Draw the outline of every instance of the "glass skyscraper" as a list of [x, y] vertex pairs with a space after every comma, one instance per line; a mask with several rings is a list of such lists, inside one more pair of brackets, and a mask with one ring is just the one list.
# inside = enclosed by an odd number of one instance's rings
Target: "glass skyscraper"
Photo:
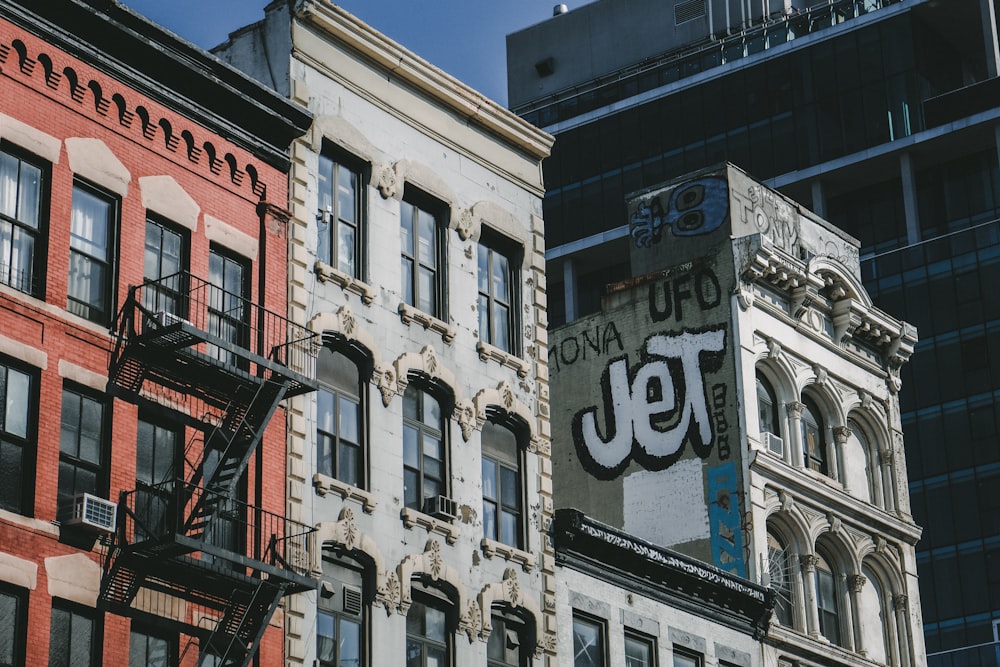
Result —
[[616, 4], [620, 17], [605, 0], [567, 12], [508, 37], [510, 108], [557, 137], [552, 155], [545, 163], [549, 322], [555, 326], [598, 310], [605, 285], [630, 276], [625, 195], [703, 167], [729, 160], [860, 239], [864, 282], [879, 308], [918, 326], [920, 341], [910, 363], [903, 367], [901, 394], [912, 512], [924, 532], [917, 551], [928, 665], [1000, 665], [1000, 248], [1000, 61], [994, 0], [920, 0], [774, 1], [734, 18], [732, 1], [710, 0], [658, 3], [629, 0]]

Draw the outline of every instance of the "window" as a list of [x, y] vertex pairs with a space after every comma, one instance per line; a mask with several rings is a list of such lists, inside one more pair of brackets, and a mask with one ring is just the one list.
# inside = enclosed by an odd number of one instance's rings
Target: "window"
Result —
[[777, 537], [769, 531], [767, 535], [768, 545], [768, 554], [767, 569], [768, 586], [776, 592], [777, 596], [774, 610], [779, 623], [787, 627], [793, 627], [791, 572], [789, 561], [789, 555], [784, 543]]
[[340, 155], [320, 155], [318, 181], [320, 214], [318, 236], [318, 253], [321, 260], [354, 278], [362, 278], [364, 215], [362, 194], [364, 181], [361, 170], [356, 163], [347, 165], [352, 161]]
[[178, 641], [176, 636], [168, 638], [157, 634], [150, 634], [133, 628], [130, 634], [129, 667], [172, 667], [178, 663], [177, 651]]
[[428, 597], [413, 601], [406, 618], [407, 637], [406, 644], [406, 667], [448, 667], [452, 665], [451, 656], [451, 633], [448, 629], [448, 614], [443, 605], [435, 599]]
[[101, 631], [95, 610], [59, 600], [54, 600], [51, 613], [49, 652], [49, 667], [96, 667], [101, 664]]
[[36, 376], [5, 363], [0, 358], [0, 508], [26, 515], [33, 511], [32, 503], [34, 484], [34, 446], [36, 435], [38, 414], [37, 385]]
[[815, 404], [810, 399], [803, 399], [804, 406], [801, 417], [801, 433], [803, 452], [803, 457], [806, 467], [825, 475], [828, 474], [828, 465], [824, 440], [824, 427]]
[[524, 624], [509, 614], [503, 614], [495, 610], [491, 617], [492, 629], [488, 639], [487, 648], [487, 667], [525, 667], [528, 663], [528, 652], [522, 648], [525, 628]]
[[187, 270], [187, 260], [186, 239], [183, 234], [155, 220], [148, 219], [146, 223], [144, 258], [144, 279], [159, 281], [156, 286], [147, 286], [143, 292], [144, 306], [153, 312], [163, 311], [183, 317], [182, 300], [182, 293], [185, 286], [183, 281], [184, 276], [180, 273]]
[[44, 204], [45, 172], [42, 167], [3, 148], [0, 152], [0, 282], [20, 291], [37, 296], [42, 296], [41, 275], [44, 267], [41, 231]]
[[103, 467], [107, 435], [106, 405], [103, 400], [71, 388], [64, 388], [62, 402], [58, 488], [59, 507], [61, 512], [70, 507], [75, 496], [84, 493], [89, 493], [104, 497], [107, 483]]
[[516, 344], [518, 338], [517, 309], [514, 298], [515, 287], [518, 283], [517, 273], [512, 254], [505, 254], [484, 230], [485, 240], [481, 240], [478, 246], [478, 292], [479, 336], [481, 340], [509, 353], [517, 353]]
[[758, 374], [756, 378], [757, 395], [759, 419], [759, 430], [762, 437], [768, 433], [780, 436], [780, 432], [778, 414], [778, 406], [773, 389], [767, 380]]
[[701, 654], [684, 649], [679, 648], [675, 646], [673, 650], [673, 667], [703, 667], [704, 662]]
[[440, 495], [447, 495], [445, 445], [443, 438], [443, 417], [439, 401], [426, 392], [411, 385], [404, 391], [403, 402], [404, 489], [404, 503], [406, 507], [422, 511], [429, 509], [429, 501], [433, 501]]
[[70, 312], [97, 323], [108, 323], [113, 309], [112, 297], [113, 277], [113, 238], [117, 204], [111, 198], [77, 182], [73, 187], [70, 239], [70, 254], [67, 308]]
[[0, 583], [0, 667], [13, 667], [24, 664], [26, 657], [27, 619], [27, 610], [28, 594], [27, 590]]
[[317, 466], [320, 473], [337, 479], [345, 483], [360, 487], [365, 483], [364, 429], [362, 396], [363, 386], [360, 380], [358, 366], [344, 355], [325, 347], [320, 350], [318, 357], [318, 376], [320, 384], [317, 394]]
[[606, 663], [604, 624], [597, 621], [574, 614], [573, 619], [573, 667], [603, 667]]
[[624, 638], [625, 660], [625, 667], [655, 667], [656, 663], [656, 650], [655, 639], [649, 636], [639, 633], [633, 631], [627, 630]]
[[151, 536], [167, 535], [170, 503], [172, 496], [174, 479], [180, 475], [175, 466], [181, 455], [183, 439], [181, 428], [146, 414], [140, 414], [137, 426], [136, 471], [136, 499], [135, 508], [138, 532], [142, 529], [148, 530]]
[[524, 542], [521, 481], [522, 475], [521, 454], [516, 435], [510, 430], [491, 421], [486, 421], [483, 426], [482, 437], [483, 524], [485, 537], [521, 549]]
[[444, 226], [432, 212], [408, 200], [404, 197], [401, 206], [401, 254], [402, 292], [404, 302], [426, 313], [443, 319], [445, 310], [443, 306], [444, 290]]
[[[250, 266], [242, 259], [215, 248], [211, 248], [209, 259], [209, 281], [211, 286], [208, 309], [208, 332], [235, 346], [247, 349], [249, 343], [248, 308], [249, 286], [248, 275]], [[235, 363], [236, 355], [227, 349], [215, 348], [213, 356], [226, 363]]]
[[363, 641], [364, 607], [362, 600], [363, 573], [354, 566], [324, 558], [323, 567], [323, 578], [320, 589], [317, 620], [317, 658], [321, 667], [358, 667], [363, 664]]
[[833, 644], [840, 645], [840, 637], [839, 616], [840, 608], [835, 575], [827, 561], [822, 555], [817, 554], [817, 559], [815, 569], [815, 581], [820, 633]]

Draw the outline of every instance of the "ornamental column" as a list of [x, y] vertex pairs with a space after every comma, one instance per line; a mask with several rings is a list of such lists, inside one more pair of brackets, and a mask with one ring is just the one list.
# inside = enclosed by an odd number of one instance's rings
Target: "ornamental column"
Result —
[[818, 560], [816, 554], [804, 554], [800, 556], [806, 613], [806, 631], [812, 637], [818, 639], [821, 635], [820, 631], [815, 571]]
[[801, 433], [801, 420], [802, 414], [805, 408], [805, 404], [800, 401], [791, 401], [786, 406], [786, 410], [789, 420], [789, 430], [787, 434], [788, 443], [787, 443], [790, 453], [790, 463], [794, 466], [801, 468], [805, 466]]
[[847, 583], [849, 595], [849, 602], [848, 607], [853, 611], [853, 621], [850, 625], [854, 639], [853, 644], [855, 651], [863, 655], [867, 656], [867, 650], [864, 645], [861, 625], [862, 625], [861, 619], [862, 615], [866, 610], [862, 610], [860, 601], [862, 589], [867, 581], [866, 576], [859, 574], [847, 575]]

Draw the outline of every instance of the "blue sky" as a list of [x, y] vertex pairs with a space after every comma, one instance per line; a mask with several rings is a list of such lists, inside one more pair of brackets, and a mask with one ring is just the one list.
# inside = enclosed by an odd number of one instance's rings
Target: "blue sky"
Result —
[[[551, 16], [555, 0], [343, 0], [336, 3], [365, 22], [430, 62], [501, 104], [507, 105], [505, 35], [534, 24]], [[209, 48], [223, 42], [231, 31], [263, 18], [263, 8], [270, 0], [119, 0], [124, 4], [199, 46]], [[571, 8], [585, 3], [580, 0], [571, 4]]]

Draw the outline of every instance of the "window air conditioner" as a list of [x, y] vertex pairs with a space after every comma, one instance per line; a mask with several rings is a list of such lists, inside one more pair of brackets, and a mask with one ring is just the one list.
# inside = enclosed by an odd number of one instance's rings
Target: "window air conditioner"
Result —
[[84, 527], [102, 532], [113, 532], [115, 528], [117, 504], [88, 493], [82, 493], [74, 497], [69, 518], [63, 521], [63, 525]]
[[457, 518], [457, 504], [453, 499], [440, 495], [438, 496], [424, 499], [423, 508], [424, 513], [446, 521], [451, 521]]
[[776, 434], [767, 432], [763, 434], [764, 436], [764, 442], [768, 449], [777, 456], [782, 457], [784, 453], [783, 439]]

